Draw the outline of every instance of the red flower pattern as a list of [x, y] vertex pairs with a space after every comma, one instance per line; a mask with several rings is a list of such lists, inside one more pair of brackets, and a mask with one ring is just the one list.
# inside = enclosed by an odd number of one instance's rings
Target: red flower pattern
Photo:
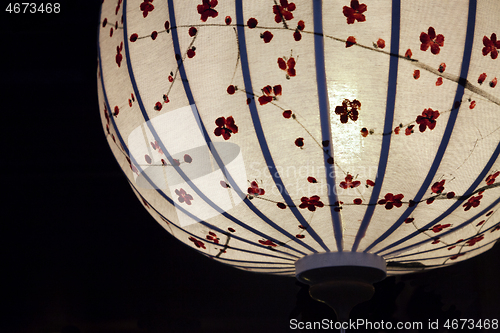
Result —
[[293, 38], [294, 36], [295, 41], [300, 41], [302, 37], [301, 33], [297, 28], [293, 34]]
[[269, 31], [265, 31], [265, 32], [261, 34], [261, 38], [263, 39], [265, 43], [269, 43], [272, 39], [274, 37], [272, 33]]
[[351, 0], [350, 7], [346, 6], [343, 7], [343, 13], [344, 15], [347, 19], [347, 24], [352, 24], [356, 21], [360, 22], [364, 22], [366, 19], [363, 13], [367, 10], [367, 8], [366, 4], [359, 4], [359, 0]]
[[478, 83], [481, 84], [484, 82], [487, 76], [487, 74], [486, 73], [482, 73], [478, 78]]
[[463, 254], [465, 253], [460, 253], [455, 255], [454, 255], [450, 257], [450, 260], [455, 260], [461, 256], [465, 255]]
[[197, 10], [198, 12], [201, 16], [201, 21], [206, 22], [209, 17], [210, 17], [214, 18], [218, 16], [218, 12], [214, 9], [217, 5], [218, 4], [218, 0], [203, 0], [201, 4], [197, 6]]
[[223, 117], [220, 117], [216, 119], [215, 123], [217, 127], [214, 131], [215, 136], [220, 136], [222, 135], [225, 140], [228, 140], [231, 136], [231, 134], [235, 134], [238, 133], [238, 127], [235, 123], [234, 118], [231, 116], [227, 118]]
[[280, 5], [274, 5], [273, 8], [273, 12], [275, 15], [275, 23], [279, 23], [286, 20], [290, 20], [294, 18], [293, 14], [291, 12], [295, 10], [296, 7], [294, 3], [288, 3], [288, 0], [280, 0]]
[[496, 77], [491, 81], [490, 82], [490, 87], [493, 88], [497, 85], [498, 80]]
[[278, 64], [279, 68], [285, 71], [286, 71], [287, 75], [287, 80], [288, 78], [296, 76], [296, 72], [295, 68], [296, 62], [294, 58], [290, 56], [290, 58], [286, 60], [286, 58], [278, 58]]
[[197, 239], [193, 237], [189, 237], [188, 239], [194, 243], [194, 244], [197, 248], [201, 248], [206, 249], [206, 248], [203, 242], [198, 240]]
[[445, 180], [441, 180], [440, 182], [437, 182], [432, 185], [431, 189], [433, 193], [439, 194], [443, 192], [444, 190], [444, 186]]
[[413, 76], [415, 80], [419, 79], [420, 77], [420, 70], [414, 70], [414, 72]]
[[162, 103], [160, 102], [156, 102], [154, 108], [154, 110], [159, 111], [162, 109]]
[[316, 195], [313, 196], [309, 198], [305, 197], [301, 197], [301, 203], [298, 208], [304, 209], [306, 208], [310, 211], [315, 211], [317, 207], [322, 208], [320, 207], [324, 207], [324, 205], [322, 201], [320, 201], [320, 197]]
[[247, 26], [251, 29], [255, 28], [257, 26], [258, 22], [255, 18], [250, 18], [247, 22]]
[[347, 48], [353, 46], [355, 43], [356, 45], [356, 38], [353, 36], [349, 36], [346, 41], [346, 43], [345, 47]]
[[356, 99], [351, 102], [350, 100], [346, 99], [344, 99], [341, 106], [336, 106], [335, 111], [336, 115], [340, 115], [340, 119], [341, 123], [347, 123], [349, 119], [349, 118], [355, 122], [358, 118], [359, 114], [359, 110], [361, 106], [361, 103], [357, 100]]
[[311, 183], [317, 183], [317, 182], [316, 178], [310, 176], [310, 177], [307, 178], [308, 182]]
[[119, 10], [120, 10], [120, 5], [121, 7], [122, 0], [118, 0], [118, 3], [115, 9], [115, 15], [117, 15]]
[[265, 190], [259, 187], [256, 181], [252, 181], [251, 183], [251, 187], [249, 187], [247, 191], [249, 195], [254, 196], [263, 195], [265, 194]]
[[123, 49], [123, 42], [121, 42], [120, 46], [117, 46], [116, 51], [117, 49], [117, 53], [115, 57], [115, 60], [119, 68], [121, 65], [121, 63], [123, 59], [123, 54], [122, 56], [121, 52]]
[[386, 44], [385, 46], [385, 40], [381, 39], [380, 37], [377, 41], [377, 43], [375, 44], [377, 48], [378, 48], [382, 49], [385, 48]]
[[193, 58], [196, 54], [195, 50], [196, 50], [194, 46], [192, 47], [191, 48], [187, 50], [187, 54], [188, 58]]
[[487, 185], [491, 185], [495, 182], [496, 178], [500, 175], [500, 171], [498, 171], [488, 176], [485, 181]]
[[153, 10], [154, 10], [154, 5], [150, 4], [155, 0], [144, 0], [140, 5], [140, 9], [143, 13], [143, 17], [145, 18], [149, 15], [147, 14]]
[[304, 138], [297, 138], [295, 141], [295, 145], [298, 147], [302, 148], [304, 145]]
[[259, 240], [259, 243], [263, 245], [274, 247], [278, 246], [277, 245], [277, 243], [276, 245], [273, 241], [269, 240]]
[[384, 204], [386, 209], [389, 210], [393, 208], [394, 206], [398, 207], [398, 208], [402, 206], [402, 204], [401, 200], [403, 199], [404, 195], [402, 194], [393, 195], [392, 193], [387, 193], [384, 198], [378, 201], [378, 204]]
[[429, 230], [433, 231], [435, 233], [441, 232], [442, 230], [451, 226], [451, 224], [447, 224], [441, 225], [442, 224], [438, 224], [434, 226], [430, 229]]
[[260, 105], [264, 105], [276, 99], [276, 97], [282, 94], [282, 89], [281, 85], [275, 85], [273, 88], [269, 85], [262, 89], [263, 95], [258, 98]]
[[359, 181], [352, 181], [353, 178], [352, 175], [348, 174], [347, 175], [345, 178], [345, 181], [342, 181], [339, 185], [342, 189], [353, 188], [357, 187], [362, 183]]
[[479, 235], [477, 236], [476, 236], [465, 242], [467, 245], [472, 246], [476, 244], [478, 242], [484, 239], [484, 235]]
[[216, 234], [213, 232], [209, 231], [209, 233], [206, 237], [206, 239], [212, 241], [216, 244], [219, 244], [220, 237], [219, 239]]
[[429, 108], [430, 109], [425, 109], [422, 113], [422, 115], [419, 115], [416, 119], [417, 124], [419, 124], [419, 130], [420, 132], [424, 132], [428, 126], [429, 130], [432, 130], [435, 128], [436, 124], [436, 120], [439, 116], [440, 115], [439, 111], [435, 111]]
[[483, 44], [484, 46], [482, 50], [482, 54], [485, 56], [490, 55], [492, 59], [496, 59], [498, 56], [498, 50], [496, 49], [500, 49], [500, 40], [497, 40], [497, 37], [495, 33], [492, 33], [491, 37], [489, 38], [486, 36], [483, 37]]
[[303, 20], [300, 20], [297, 25], [297, 28], [295, 30], [294, 34], [293, 34], [295, 41], [300, 41], [302, 37], [301, 31], [303, 31], [305, 27], [305, 24]]
[[436, 35], [435, 29], [433, 27], [429, 27], [428, 29], [428, 33], [422, 32], [420, 36], [421, 45], [420, 48], [422, 51], [426, 51], [430, 46], [431, 49], [431, 53], [435, 55], [439, 54], [440, 53], [440, 49], [444, 44], [444, 37], [442, 34]]
[[474, 208], [480, 205], [480, 200], [481, 200], [483, 196], [481, 195], [477, 195], [479, 196], [474, 196], [470, 197], [468, 201], [463, 205], [464, 209], [464, 211], [467, 211], [471, 209], [469, 208]]
[[185, 190], [181, 188], [180, 190], [176, 189], [175, 192], [178, 196], [178, 201], [181, 203], [186, 203], [187, 205], [191, 205], [191, 200], [193, 200], [193, 197], [185, 191]]
[[157, 141], [155, 140], [154, 144], [153, 142], [150, 142], [153, 149], [158, 150], [159, 155], [160, 154], [163, 154], [163, 152], [160, 147]]

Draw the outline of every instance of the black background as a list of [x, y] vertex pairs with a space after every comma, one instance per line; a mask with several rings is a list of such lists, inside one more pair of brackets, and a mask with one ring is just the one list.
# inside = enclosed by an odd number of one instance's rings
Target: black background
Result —
[[[249, 273], [211, 261], [180, 243], [160, 227], [137, 200], [109, 149], [101, 126], [97, 97], [97, 35], [100, 0], [75, 1], [61, 1], [62, 9], [60, 14], [8, 14], [4, 10], [8, 2], [2, 2], [0, 28], [2, 67], [1, 71], [2, 159], [3, 190], [1, 232], [1, 259], [0, 332], [264, 332], [287, 332], [290, 317], [307, 320], [336, 319], [334, 314], [328, 307], [307, 298], [307, 289], [297, 284], [294, 279]], [[429, 272], [388, 279], [376, 285], [377, 291], [372, 300], [355, 308], [351, 317], [380, 321], [424, 321], [439, 319], [442, 325], [446, 319], [500, 319], [499, 244], [491, 251], [458, 265]]]

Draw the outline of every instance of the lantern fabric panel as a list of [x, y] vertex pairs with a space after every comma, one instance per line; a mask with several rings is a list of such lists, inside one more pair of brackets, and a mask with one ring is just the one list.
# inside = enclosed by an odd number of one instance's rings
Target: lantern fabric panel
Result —
[[388, 272], [393, 274], [436, 267], [464, 260], [490, 248], [498, 238], [498, 193], [500, 102], [496, 84], [500, 71], [500, 60], [491, 55], [497, 50], [493, 35], [500, 33], [498, 4], [486, 1], [452, 2], [358, 1], [245, 1], [107, 1], [103, 2], [99, 39], [99, 93], [102, 122], [108, 141], [133, 190], [149, 212], [173, 236], [211, 258], [238, 268], [267, 273], [293, 275], [293, 262], [307, 254], [319, 252], [354, 251], [376, 253], [388, 260]]

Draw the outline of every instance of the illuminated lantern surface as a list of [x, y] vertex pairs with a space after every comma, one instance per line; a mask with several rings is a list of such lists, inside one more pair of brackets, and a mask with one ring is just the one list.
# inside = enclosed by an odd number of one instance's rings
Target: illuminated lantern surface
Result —
[[169, 233], [189, 246], [218, 261], [246, 270], [281, 275], [295, 275], [295, 261], [310, 254], [328, 252], [354, 252], [374, 254], [386, 261], [388, 275], [451, 265], [489, 250], [500, 236], [500, 87], [497, 83], [500, 76], [500, 3], [496, 1], [413, 1], [365, 0], [321, 1], [223, 0], [103, 1], [99, 30], [99, 92], [101, 116], [108, 143], [140, 202]]

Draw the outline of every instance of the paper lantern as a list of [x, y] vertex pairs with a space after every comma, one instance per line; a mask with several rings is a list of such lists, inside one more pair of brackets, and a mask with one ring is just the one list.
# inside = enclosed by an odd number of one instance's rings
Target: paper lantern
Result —
[[310, 272], [353, 266], [373, 271], [372, 281], [391, 275], [445, 266], [470, 258], [490, 249], [500, 237], [500, 159], [500, 92], [497, 83], [500, 73], [500, 5], [498, 1], [317, 1], [219, 1], [215, 0], [103, 1], [99, 34], [99, 92], [102, 121], [108, 141], [132, 188], [145, 207], [166, 230], [187, 245], [216, 260], [248, 271], [296, 276], [311, 283]]

